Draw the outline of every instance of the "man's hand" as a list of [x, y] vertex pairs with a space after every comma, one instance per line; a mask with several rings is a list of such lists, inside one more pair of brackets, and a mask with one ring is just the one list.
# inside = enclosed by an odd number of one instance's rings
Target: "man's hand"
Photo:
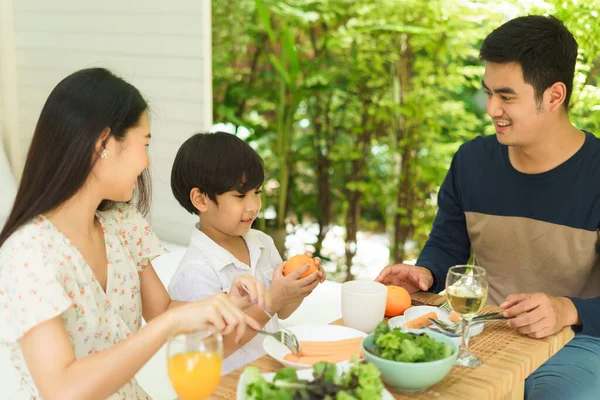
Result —
[[388, 285], [400, 286], [404, 288], [411, 294], [420, 291], [427, 291], [432, 285], [434, 280], [431, 271], [426, 268], [404, 264], [398, 264], [385, 267], [376, 279], [375, 281]]
[[572, 301], [565, 297], [558, 297], [550, 296], [544, 293], [524, 293], [509, 295], [500, 307], [505, 309], [504, 315], [512, 319], [508, 321], [508, 325], [523, 334], [533, 338], [541, 338], [546, 337], [560, 331], [563, 327], [568, 326], [581, 324], [577, 311]]

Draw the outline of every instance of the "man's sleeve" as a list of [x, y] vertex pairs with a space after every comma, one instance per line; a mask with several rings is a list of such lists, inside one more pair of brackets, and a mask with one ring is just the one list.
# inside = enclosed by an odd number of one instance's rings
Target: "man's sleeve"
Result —
[[471, 247], [467, 231], [465, 215], [460, 196], [460, 186], [461, 182], [460, 169], [460, 149], [455, 155], [452, 161], [451, 166], [440, 188], [438, 196], [438, 210], [428, 239], [418, 258], [416, 265], [429, 269], [433, 274], [434, 282], [429, 291], [437, 293], [444, 289], [446, 275], [450, 267], [454, 265], [466, 264], [470, 257]]
[[575, 332], [585, 335], [600, 337], [600, 297], [590, 298], [592, 299], [573, 298], [569, 297], [574, 304], [578, 312], [582, 325], [579, 327], [574, 326], [573, 328]]

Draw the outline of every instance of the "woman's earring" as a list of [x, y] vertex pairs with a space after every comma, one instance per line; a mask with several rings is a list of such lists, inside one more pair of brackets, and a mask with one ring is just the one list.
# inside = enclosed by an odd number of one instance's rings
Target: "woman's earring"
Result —
[[107, 149], [104, 149], [101, 154], [101, 158], [104, 159], [106, 159], [108, 157], [108, 153], [109, 153]]

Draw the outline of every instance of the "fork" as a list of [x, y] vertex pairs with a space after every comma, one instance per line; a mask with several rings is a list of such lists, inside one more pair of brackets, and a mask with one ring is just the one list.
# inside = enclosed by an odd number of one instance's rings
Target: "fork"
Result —
[[454, 329], [452, 329], [447, 325], [443, 322], [434, 318], [429, 318], [429, 321], [434, 325], [440, 330], [446, 334], [449, 334], [453, 336], [459, 336], [458, 332]]
[[256, 330], [256, 332], [265, 335], [270, 336], [274, 338], [283, 344], [295, 355], [301, 355], [300, 347], [299, 343], [294, 333], [284, 328], [280, 328], [280, 329], [274, 332], [270, 332], [263, 330]]
[[439, 308], [449, 313], [453, 310], [452, 309], [449, 304], [447, 300], [446, 302], [439, 306]]
[[[502, 316], [504, 315], [500, 312], [490, 312], [492, 313], [488, 313], [475, 316], [472, 320], [473, 321], [483, 320], [487, 322], [488, 321], [489, 321], [505, 320], [509, 318]], [[453, 311], [448, 302], [447, 301], [438, 307], [441, 309], [449, 313]]]
[[438, 330], [447, 335], [453, 337], [460, 337], [461, 335], [455, 330], [453, 330], [449, 328], [442, 322], [434, 318], [429, 318], [429, 319], [434, 325]]
[[[280, 326], [280, 329], [274, 332], [269, 332], [265, 330], [255, 330], [259, 333], [265, 335], [270, 336], [274, 338], [287, 347], [291, 351], [293, 355], [297, 355], [301, 354], [301, 350], [299, 341], [294, 333], [287, 329]], [[261, 308], [266, 315], [271, 319], [274, 318], [263, 308]]]
[[[301, 353], [300, 344], [295, 334], [286, 328], [280, 327], [280, 329], [274, 332], [269, 332], [263, 329], [255, 330], [258, 333], [265, 335], [270, 336], [274, 338], [287, 347], [294, 355], [298, 355]], [[272, 320], [273, 316], [264, 308], [260, 307], [265, 314]], [[243, 285], [244, 290], [250, 295], [248, 289]]]
[[[500, 321], [505, 321], [509, 319], [505, 317], [500, 313], [489, 313], [474, 318], [471, 321], [471, 327], [485, 322]], [[459, 322], [449, 324], [434, 318], [428, 318], [432, 323], [441, 329], [450, 332], [458, 333], [461, 329], [461, 323]]]

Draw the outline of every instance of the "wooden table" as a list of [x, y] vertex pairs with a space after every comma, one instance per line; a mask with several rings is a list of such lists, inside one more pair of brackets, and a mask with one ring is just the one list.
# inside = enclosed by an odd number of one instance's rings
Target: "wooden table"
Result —
[[[532, 339], [521, 335], [507, 326], [505, 322], [487, 322], [484, 331], [470, 340], [470, 350], [483, 359], [483, 365], [475, 368], [454, 367], [448, 376], [438, 384], [418, 393], [392, 392], [396, 399], [481, 399], [522, 400], [524, 395], [524, 380], [528, 376], [572, 339], [574, 334], [570, 328], [566, 328], [554, 335], [543, 339]], [[226, 400], [235, 400], [238, 380], [245, 367], [243, 367], [224, 376], [211, 399]], [[250, 364], [257, 366], [263, 372], [275, 372], [284, 366], [267, 355]], [[445, 301], [445, 297], [427, 293], [418, 293], [413, 295], [413, 301], [433, 305], [440, 305]], [[498, 307], [486, 306], [482, 312], [499, 311]], [[333, 324], [342, 324], [340, 319]]]

